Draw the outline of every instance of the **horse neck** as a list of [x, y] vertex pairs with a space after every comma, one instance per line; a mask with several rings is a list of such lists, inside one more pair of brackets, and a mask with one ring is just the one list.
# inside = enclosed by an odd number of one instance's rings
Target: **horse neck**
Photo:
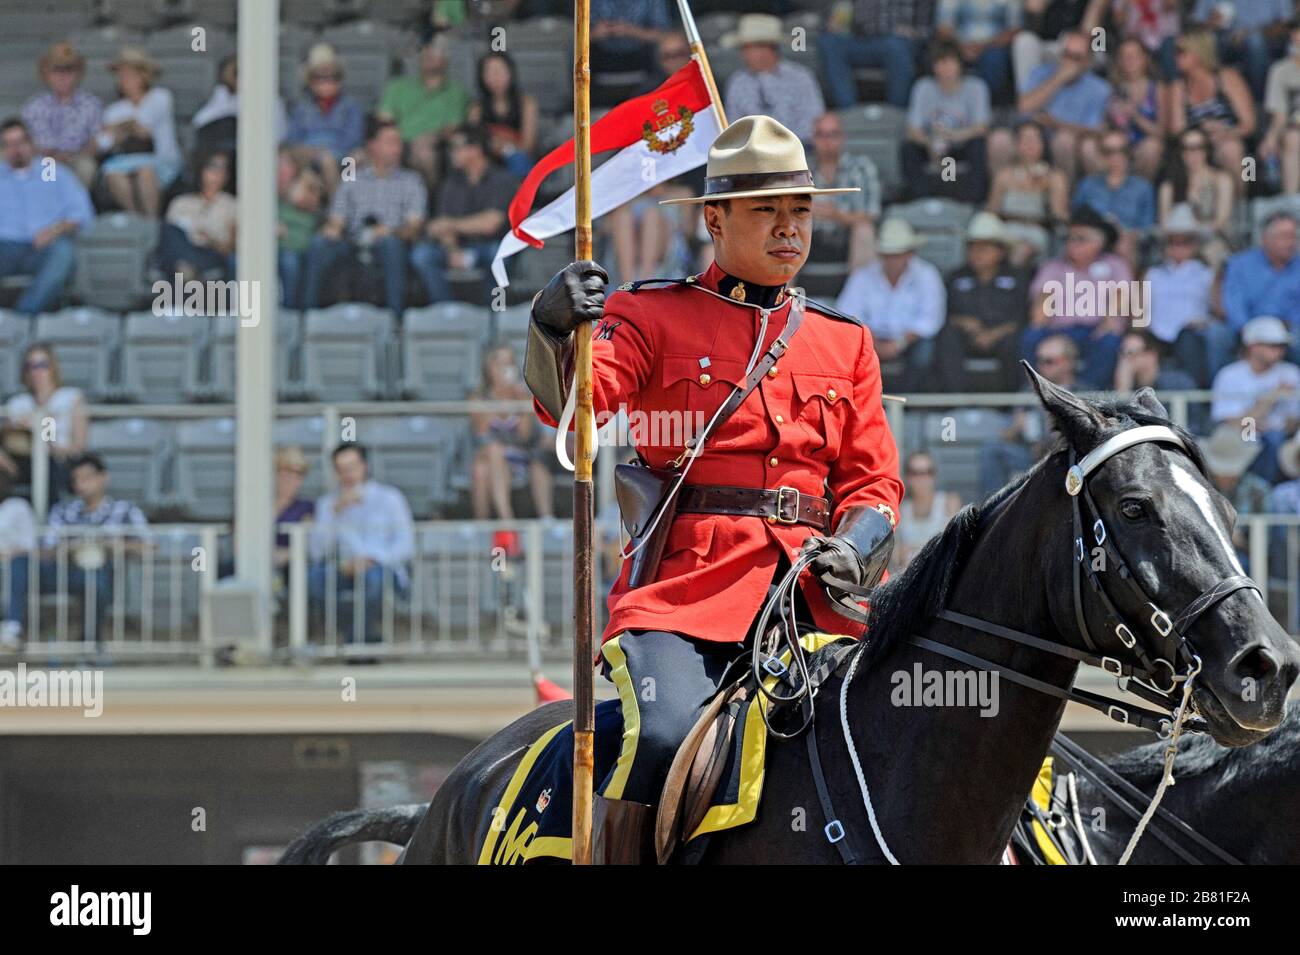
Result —
[[[982, 718], [973, 706], [894, 706], [890, 698], [898, 673], [913, 674], [918, 663], [924, 671], [968, 671], [964, 665], [902, 642], [878, 660], [851, 690], [855, 737], [886, 841], [900, 861], [997, 862], [1029, 792], [1064, 708], [1059, 700], [999, 678], [996, 687], [997, 714]], [[1049, 592], [1069, 581], [1069, 525], [1058, 501], [1052, 505], [1051, 482], [1060, 479], [1059, 468], [1040, 469], [987, 521], [947, 601], [947, 608], [1050, 640], [1058, 639], [1049, 605]], [[923, 629], [923, 636], [1062, 687], [1070, 682], [1075, 666], [1069, 661], [936, 619]], [[855, 779], [850, 769], [846, 787], [860, 806]]]

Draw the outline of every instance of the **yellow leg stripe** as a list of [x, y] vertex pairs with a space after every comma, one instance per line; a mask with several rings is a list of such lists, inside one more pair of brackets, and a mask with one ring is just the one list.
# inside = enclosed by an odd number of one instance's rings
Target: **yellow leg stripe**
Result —
[[566, 721], [547, 731], [530, 746], [514, 773], [498, 805], [493, 812], [493, 819], [478, 860], [478, 865], [488, 865], [500, 861], [510, 861], [511, 857], [521, 855], [526, 845], [518, 845], [522, 834], [510, 832], [500, 854], [495, 850], [510, 826], [507, 816], [513, 806], [519, 791], [537, 759], [554, 736], [570, 725], [572, 721]]
[[640, 721], [635, 687], [627, 667], [626, 657], [619, 644], [621, 637], [615, 637], [604, 644], [601, 651], [611, 667], [610, 676], [618, 692], [623, 720], [622, 745], [612, 777], [603, 794], [607, 799], [621, 799], [635, 759], [639, 739]]
[[[1054, 758], [1050, 756], [1045, 758], [1031, 792], [1032, 801], [1045, 813], [1050, 812]], [[1049, 865], [1069, 865], [1068, 861], [1061, 854], [1039, 821], [1035, 818], [1031, 824], [1035, 840]]]

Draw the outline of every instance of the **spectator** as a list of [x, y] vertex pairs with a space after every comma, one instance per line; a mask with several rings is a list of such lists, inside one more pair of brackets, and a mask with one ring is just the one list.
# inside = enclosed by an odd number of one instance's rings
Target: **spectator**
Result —
[[745, 67], [733, 73], [727, 82], [724, 100], [726, 113], [733, 118], [757, 114], [770, 115], [786, 126], [806, 144], [811, 141], [815, 119], [826, 111], [816, 76], [808, 67], [782, 59], [781, 48], [791, 41], [779, 18], [765, 14], [745, 14], [739, 18], [737, 31], [723, 37], [723, 46], [739, 47]]
[[490, 136], [492, 153], [516, 179], [524, 179], [531, 167], [538, 140], [538, 104], [534, 97], [520, 89], [516, 67], [512, 58], [506, 52], [488, 52], [478, 63], [478, 98], [468, 106], [467, 119], [471, 125], [486, 127]]
[[12, 494], [12, 480], [9, 474], [0, 469], [0, 564], [6, 584], [0, 616], [0, 650], [18, 650], [26, 627], [28, 604], [28, 585], [30, 561], [37, 544], [37, 521], [30, 504], [25, 500]]
[[1184, 34], [1177, 40], [1177, 61], [1180, 75], [1171, 82], [1168, 114], [1169, 132], [1176, 136], [1188, 128], [1200, 129], [1209, 139], [1214, 160], [1220, 168], [1233, 171], [1234, 186], [1239, 191], [1243, 191], [1242, 160], [1247, 153], [1246, 141], [1253, 135], [1256, 125], [1255, 109], [1250, 90], [1240, 75], [1233, 69], [1220, 66], [1214, 47], [1214, 39], [1207, 31], [1199, 30]]
[[1022, 21], [1025, 28], [1016, 34], [1011, 45], [1013, 71], [1018, 89], [1022, 87], [1031, 73], [1041, 65], [1057, 62], [1060, 50], [1060, 39], [1064, 34], [1076, 31], [1090, 37], [1099, 23], [1099, 0], [1023, 0]]
[[1300, 19], [1292, 27], [1288, 58], [1276, 62], [1269, 70], [1264, 105], [1269, 117], [1268, 128], [1258, 148], [1260, 157], [1278, 166], [1279, 185], [1285, 194], [1300, 193]]
[[32, 281], [17, 300], [15, 307], [20, 312], [33, 315], [55, 308], [76, 265], [75, 234], [91, 222], [93, 211], [88, 193], [77, 177], [55, 174], [51, 179], [42, 174], [44, 164], [37, 162], [28, 130], [20, 120], [10, 119], [0, 123], [0, 147], [5, 162], [0, 167], [0, 208], [6, 212], [0, 216], [0, 276], [33, 275]]
[[1223, 310], [1229, 326], [1235, 332], [1240, 332], [1247, 321], [1258, 315], [1277, 315], [1292, 329], [1300, 328], [1300, 256], [1297, 249], [1297, 221], [1289, 212], [1278, 212], [1266, 219], [1261, 231], [1261, 244], [1229, 257], [1223, 274], [1221, 294]]
[[838, 309], [861, 319], [871, 331], [876, 352], [882, 363], [903, 362], [903, 373], [896, 387], [906, 390], [922, 387], [934, 353], [934, 338], [943, 326], [946, 302], [942, 277], [934, 265], [916, 256], [915, 252], [924, 242], [905, 220], [888, 218], [882, 225], [877, 261], [851, 272], [837, 302]]
[[1155, 196], [1150, 182], [1129, 172], [1129, 140], [1126, 134], [1117, 130], [1109, 130], [1101, 136], [1101, 150], [1105, 171], [1085, 178], [1078, 184], [1073, 199], [1073, 208], [1090, 207], [1120, 230], [1115, 250], [1132, 264], [1136, 262], [1139, 240], [1155, 225]]
[[1284, 54], [1287, 40], [1287, 24], [1296, 14], [1291, 0], [1238, 0], [1230, 4], [1214, 0], [1198, 0], [1192, 14], [1192, 19], [1206, 27], [1217, 44], [1218, 55], [1228, 62], [1240, 64], [1244, 70], [1254, 99], [1263, 99], [1267, 74], [1271, 62]]
[[[656, 70], [656, 49], [661, 37], [673, 27], [667, 4], [662, 0], [592, 0], [590, 7], [590, 61], [592, 76], [591, 98], [593, 107], [613, 107], [642, 88]], [[566, 7], [563, 15], [570, 15]]]
[[[1073, 339], [1085, 357], [1085, 375], [1093, 382], [1109, 381], [1113, 373], [1120, 335], [1131, 317], [1112, 308], [1118, 297], [1107, 294], [1107, 288], [1129, 288], [1133, 276], [1127, 261], [1109, 250], [1117, 238], [1117, 229], [1089, 207], [1082, 207], [1071, 219], [1063, 256], [1043, 263], [1031, 283], [1031, 318], [1022, 340], [1023, 353], [1027, 357], [1036, 353], [1038, 342], [1048, 335], [1064, 333]], [[1138, 303], [1129, 299], [1129, 310]]]
[[[553, 511], [553, 477], [545, 462], [548, 440], [532, 414], [479, 412], [471, 415], [476, 448], [472, 465], [472, 502], [474, 519], [513, 520], [512, 487], [518, 481], [528, 480], [537, 517], [550, 518]], [[519, 358], [511, 344], [501, 343], [488, 350], [483, 361], [483, 388], [471, 397], [475, 399], [495, 401], [528, 400], [530, 396], [521, 379]]]
[[423, 281], [431, 302], [451, 300], [452, 292], [446, 274], [448, 269], [487, 268], [508, 225], [506, 211], [518, 185], [517, 179], [491, 161], [486, 130], [478, 127], [463, 127], [452, 135], [449, 143], [452, 167], [439, 192], [437, 214], [424, 229], [425, 238], [416, 244], [411, 254], [411, 263]]
[[813, 239], [810, 252], [815, 261], [846, 262], [851, 270], [866, 264], [874, 257], [875, 224], [881, 212], [881, 189], [877, 167], [867, 155], [844, 150], [845, 137], [839, 115], [827, 112], [816, 119], [813, 131], [815, 180], [831, 188], [855, 188], [860, 191], [813, 198]]
[[1043, 129], [1034, 122], [1024, 122], [1017, 127], [1015, 135], [1016, 162], [1012, 166], [1000, 170], [994, 179], [986, 206], [987, 210], [999, 216], [1004, 223], [1008, 234], [1014, 242], [1010, 258], [1014, 265], [1021, 266], [1046, 253], [1052, 232], [1069, 217], [1068, 181], [1063, 173], [1045, 162], [1046, 140]]
[[68, 487], [71, 463], [87, 448], [89, 421], [87, 405], [80, 389], [63, 385], [60, 368], [52, 346], [38, 342], [28, 346], [23, 356], [21, 379], [24, 390], [10, 398], [4, 407], [3, 448], [0, 452], [0, 467], [23, 483], [31, 483], [31, 447], [36, 440], [48, 442], [50, 466], [48, 500], [53, 501], [63, 494]]
[[78, 88], [85, 74], [85, 59], [70, 43], [60, 42], [52, 45], [41, 58], [39, 74], [48, 91], [32, 96], [22, 107], [21, 117], [32, 137], [36, 150], [62, 164], [69, 166], [88, 189], [93, 184], [97, 167], [95, 159], [95, 135], [100, 125], [103, 105], [99, 98]]
[[1096, 139], [1103, 127], [1112, 92], [1109, 84], [1091, 71], [1092, 51], [1087, 37], [1082, 32], [1069, 32], [1062, 37], [1060, 61], [1056, 65], [1042, 64], [1030, 73], [1021, 87], [1017, 107], [1019, 112], [1053, 129], [1050, 146], [1055, 165], [1073, 182], [1080, 167], [1089, 172], [1098, 169]]
[[916, 70], [917, 57], [929, 39], [935, 20], [935, 0], [852, 0], [851, 33], [826, 31], [819, 38], [819, 58], [832, 108], [847, 109], [858, 101], [853, 71], [857, 67], [881, 68], [885, 73], [886, 101], [895, 107], [905, 109]]
[[[1179, 369], [1162, 367], [1160, 341], [1146, 329], [1130, 329], [1122, 335], [1113, 381], [1114, 391], [1128, 393], [1149, 386], [1158, 392], [1194, 390], [1197, 386], [1189, 374]], [[1193, 427], [1194, 432], [1201, 430]]]
[[[84, 453], [71, 462], [71, 480], [74, 497], [59, 502], [49, 512], [43, 546], [46, 551], [66, 550], [66, 557], [42, 560], [40, 576], [40, 592], [77, 597], [84, 595], [89, 605], [85, 611], [86, 629], [84, 640], [99, 643], [103, 620], [113, 602], [114, 582], [114, 547], [121, 547], [123, 551], [142, 551], [149, 543], [137, 535], [121, 534], [123, 528], [146, 528], [148, 523], [139, 507], [129, 501], [112, 498], [107, 492], [111, 477], [102, 458], [92, 453]], [[58, 591], [62, 570], [66, 575], [66, 591]], [[96, 528], [94, 533], [78, 534], [76, 528]], [[101, 531], [114, 529], [119, 533], [105, 535]]]
[[904, 469], [907, 494], [900, 506], [899, 520], [896, 543], [891, 562], [891, 573], [901, 571], [915, 556], [927, 541], [941, 532], [962, 505], [960, 497], [953, 492], [936, 490], [936, 464], [930, 452], [918, 451], [907, 456]]
[[[191, 123], [196, 135], [195, 144], [190, 159], [191, 165], [199, 168], [212, 154], [223, 153], [231, 157], [231, 185], [229, 191], [234, 192], [237, 141], [236, 128], [238, 109], [238, 72], [237, 57], [229, 54], [219, 65], [218, 80], [209, 98], [192, 117]], [[277, 144], [283, 140], [287, 129], [287, 117], [283, 99], [277, 94], [273, 135]]]
[[1175, 43], [1181, 29], [1181, 0], [1109, 0], [1096, 12], [1103, 17], [1107, 5], [1114, 21], [1117, 25], [1124, 44], [1135, 42], [1148, 59], [1159, 58], [1162, 71], [1167, 78], [1176, 74]]
[[[1052, 433], [1052, 427], [1043, 408], [1035, 401], [1031, 406], [1017, 408], [1008, 418], [998, 440], [981, 445], [979, 454], [980, 493], [986, 497], [1010, 481], [1013, 476], [1027, 469], [1045, 452]], [[1057, 333], [1042, 338], [1037, 344], [1033, 361], [1034, 367], [1044, 378], [1068, 390], [1092, 390], [1092, 384], [1081, 381], [1077, 376], [1078, 348], [1071, 336]], [[1022, 384], [1021, 391], [1030, 387], [1027, 381]]]
[[395, 592], [405, 593], [409, 584], [408, 563], [414, 555], [414, 526], [408, 503], [398, 489], [369, 479], [367, 449], [355, 443], [342, 443], [334, 449], [332, 457], [339, 490], [322, 496], [315, 505], [315, 519], [310, 536], [311, 562], [308, 573], [308, 595], [313, 611], [323, 615], [331, 588], [336, 600], [335, 612], [351, 642], [358, 642], [358, 634], [351, 630], [352, 614], [340, 611], [344, 596], [364, 600], [365, 643], [379, 642], [378, 624], [388, 581]]
[[282, 303], [288, 309], [299, 309], [301, 300], [301, 279], [307, 252], [320, 223], [325, 190], [323, 180], [312, 169], [301, 169], [278, 203], [278, 263]]
[[1228, 233], [1233, 217], [1235, 194], [1232, 176], [1211, 164], [1208, 137], [1200, 128], [1187, 128], [1177, 137], [1177, 149], [1171, 158], [1169, 177], [1160, 184], [1159, 197], [1160, 214], [1162, 221], [1168, 217], [1175, 205], [1186, 204], [1197, 221], [1206, 231], [1206, 242], [1203, 250], [1207, 263], [1217, 268], [1222, 263], [1228, 252]]
[[1136, 38], [1129, 37], [1120, 44], [1109, 76], [1113, 92], [1107, 108], [1107, 119], [1111, 126], [1125, 133], [1131, 146], [1133, 165], [1138, 174], [1148, 180], [1154, 180], [1159, 171], [1164, 147], [1164, 132], [1161, 113], [1162, 88], [1154, 76], [1151, 59], [1145, 48]]
[[310, 463], [301, 449], [293, 445], [277, 450], [274, 461], [275, 467], [275, 493], [276, 531], [274, 557], [274, 565], [280, 569], [287, 568], [290, 557], [290, 540], [288, 532], [282, 529], [282, 525], [298, 523], [311, 523], [315, 513], [315, 503], [300, 496], [305, 476], [310, 469]]
[[[1285, 491], [1275, 503], [1275, 490], [1270, 483], [1247, 469], [1259, 452], [1256, 443], [1243, 439], [1240, 426], [1224, 425], [1214, 429], [1209, 438], [1199, 443], [1211, 483], [1228, 501], [1239, 516], [1277, 511], [1287, 495]], [[1232, 539], [1235, 550], [1244, 567], [1249, 565], [1247, 554], [1248, 543], [1244, 526], [1239, 524], [1233, 528]], [[1251, 572], [1264, 576], [1257, 568], [1251, 568]]]
[[[902, 147], [902, 165], [909, 198], [944, 196], [970, 203], [982, 202], [988, 191], [985, 139], [991, 117], [989, 87], [978, 77], [962, 75], [961, 52], [955, 43], [942, 41], [934, 45], [931, 57], [933, 76], [920, 78], [912, 89], [908, 112], [906, 140]], [[945, 166], [949, 159], [954, 161], [951, 170]]]
[[461, 84], [448, 75], [448, 37], [444, 34], [430, 32], [421, 46], [418, 63], [419, 76], [400, 76], [390, 80], [384, 90], [377, 109], [379, 115], [396, 123], [403, 142], [407, 144], [409, 165], [423, 176], [430, 190], [439, 180], [439, 154], [444, 136], [465, 121], [470, 96]]
[[971, 219], [966, 236], [966, 263], [948, 277], [946, 295], [948, 311], [947, 320], [936, 342], [935, 378], [947, 390], [961, 392], [973, 390], [964, 359], [971, 357], [993, 357], [1000, 363], [997, 390], [1015, 391], [1024, 380], [1017, 362], [1022, 334], [1027, 314], [1027, 280], [1022, 271], [1007, 264], [1007, 252], [1014, 242], [999, 219], [991, 213], [979, 212]]
[[198, 191], [177, 196], [169, 205], [161, 228], [156, 256], [159, 268], [165, 275], [182, 274], [184, 282], [195, 279], [201, 274], [216, 272], [223, 281], [235, 274], [234, 258], [236, 234], [236, 199], [226, 190], [230, 179], [230, 158], [218, 152], [209, 157], [198, 172]]
[[343, 66], [334, 49], [329, 44], [321, 43], [311, 47], [304, 69], [305, 94], [290, 111], [286, 142], [296, 147], [301, 163], [313, 165], [324, 181], [328, 192], [332, 195], [340, 180], [340, 164], [344, 158], [352, 155], [363, 143], [365, 132], [365, 118], [361, 106], [348, 94], [342, 92]]
[[367, 164], [357, 170], [355, 179], [343, 181], [334, 195], [325, 224], [308, 247], [301, 291], [303, 308], [317, 308], [325, 279], [349, 255], [364, 265], [374, 260], [382, 271], [387, 307], [399, 315], [405, 304], [408, 245], [420, 235], [425, 216], [427, 195], [423, 179], [418, 173], [399, 167], [403, 142], [393, 121], [371, 120], [366, 143]]
[[120, 209], [154, 219], [159, 218], [162, 193], [176, 180], [183, 166], [175, 132], [172, 95], [169, 89], [154, 85], [161, 68], [143, 50], [125, 47], [110, 68], [116, 76], [120, 98], [105, 108], [101, 118], [102, 125], [96, 139], [101, 159], [100, 172], [110, 194]]
[[1294, 434], [1300, 425], [1300, 368], [1285, 359], [1292, 336], [1283, 322], [1274, 316], [1259, 316], [1246, 323], [1241, 333], [1244, 358], [1223, 367], [1213, 380], [1211, 416], [1216, 425], [1230, 425], [1259, 441], [1261, 449], [1250, 470], [1271, 483], [1276, 483], [1282, 478], [1276, 454], [1284, 440]]
[[1214, 270], [1197, 256], [1206, 232], [1196, 220], [1189, 206], [1182, 204], [1175, 207], [1160, 230], [1164, 240], [1164, 258], [1146, 272], [1150, 326], [1151, 333], [1172, 350], [1178, 364], [1193, 377], [1197, 387], [1206, 387], [1220, 368], [1231, 359], [1235, 338], [1233, 330], [1211, 314], [1211, 295], [1215, 277]]
[[1022, 4], [1016, 0], [939, 0], [936, 24], [936, 38], [957, 43], [962, 61], [981, 78], [993, 98], [1000, 98], [1011, 90], [1011, 65], [1010, 44], [1021, 24]]

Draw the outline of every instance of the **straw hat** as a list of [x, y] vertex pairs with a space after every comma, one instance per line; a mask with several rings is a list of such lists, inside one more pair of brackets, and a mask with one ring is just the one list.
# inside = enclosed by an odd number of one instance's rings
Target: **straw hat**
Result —
[[736, 31], [724, 35], [721, 39], [721, 44], [725, 47], [731, 48], [744, 46], [750, 44], [760, 44], [778, 46], [783, 45], [789, 38], [779, 18], [768, 14], [744, 14], [738, 21]]
[[143, 49], [136, 47], [123, 47], [116, 59], [107, 67], [111, 72], [115, 72], [124, 67], [133, 68], [152, 80], [156, 79], [161, 71], [160, 65]]
[[309, 82], [313, 75], [327, 69], [337, 73], [341, 77], [343, 73], [343, 66], [342, 62], [333, 46], [327, 43], [319, 43], [312, 46], [309, 52], [303, 68], [303, 83]]
[[307, 473], [310, 469], [310, 463], [301, 449], [296, 446], [289, 446], [280, 449], [275, 453], [274, 466], [275, 471], [288, 470], [302, 475]]
[[1209, 438], [1201, 443], [1201, 448], [1208, 470], [1214, 474], [1236, 477], [1242, 475], [1260, 452], [1260, 444], [1244, 440], [1238, 427], [1230, 422], [1216, 426]]
[[1009, 246], [1016, 244], [1016, 240], [1008, 233], [1003, 222], [996, 214], [985, 211], [980, 211], [975, 214], [969, 222], [965, 239], [967, 243], [984, 241]]
[[860, 191], [857, 187], [815, 189], [802, 143], [791, 131], [774, 119], [765, 115], [751, 115], [737, 120], [720, 133], [710, 148], [706, 168], [705, 194], [697, 197], [661, 200], [662, 205], [705, 202], [724, 199], [759, 196], [836, 194]]
[[1258, 316], [1245, 323], [1241, 330], [1241, 340], [1243, 345], [1263, 344], [1270, 345], [1289, 345], [1291, 341], [1291, 334], [1285, 323], [1279, 318], [1272, 316]]
[[1191, 206], [1185, 202], [1174, 205], [1164, 223], [1160, 224], [1159, 231], [1165, 238], [1174, 235], [1191, 235], [1202, 240], [1206, 235], [1208, 230], [1197, 220]]
[[80, 71], [85, 69], [85, 59], [70, 42], [57, 42], [50, 46], [41, 58], [39, 66], [41, 73], [50, 68], [65, 67], [71, 67]]
[[910, 223], [898, 218], [888, 218], [882, 225], [877, 243], [877, 251], [881, 254], [899, 254], [912, 252], [924, 245], [926, 240], [922, 237], [917, 235]]

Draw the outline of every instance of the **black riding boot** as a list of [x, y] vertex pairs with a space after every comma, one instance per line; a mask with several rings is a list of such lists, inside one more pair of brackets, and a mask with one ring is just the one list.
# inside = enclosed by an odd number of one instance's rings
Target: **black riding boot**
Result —
[[654, 834], [656, 806], [626, 800], [608, 799], [596, 794], [593, 803], [592, 862], [599, 865], [635, 865], [655, 863]]

